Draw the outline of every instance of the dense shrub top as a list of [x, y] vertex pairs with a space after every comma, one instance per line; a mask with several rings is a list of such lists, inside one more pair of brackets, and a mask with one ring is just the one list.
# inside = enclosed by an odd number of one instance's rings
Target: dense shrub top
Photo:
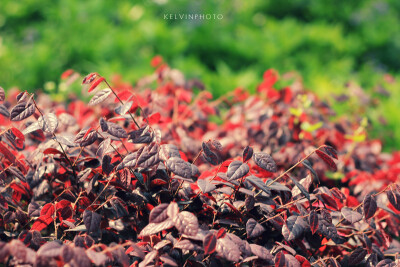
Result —
[[[146, 266], [162, 265], [171, 266], [253, 266], [366, 266], [396, 266], [400, 249], [398, 238], [400, 188], [398, 184], [400, 169], [400, 153], [383, 154], [380, 141], [365, 139], [365, 125], [354, 125], [345, 120], [331, 122], [332, 109], [312, 93], [305, 91], [299, 79], [281, 90], [274, 88], [280, 76], [273, 70], [267, 70], [254, 96], [240, 88], [214, 101], [198, 80], [185, 80], [181, 72], [168, 66], [158, 57], [151, 62], [156, 69], [154, 74], [140, 80], [135, 88], [116, 79], [111, 83], [97, 73], [91, 73], [83, 79], [84, 89], [94, 94], [88, 104], [77, 99], [67, 104], [53, 102], [44, 94], [10, 93], [7, 98], [0, 92], [1, 133], [0, 150], [1, 167], [0, 208], [0, 260], [10, 266], [24, 264], [38, 266], [89, 266], [93, 265]], [[77, 79], [79, 75], [70, 69], [61, 76], [67, 82]]]

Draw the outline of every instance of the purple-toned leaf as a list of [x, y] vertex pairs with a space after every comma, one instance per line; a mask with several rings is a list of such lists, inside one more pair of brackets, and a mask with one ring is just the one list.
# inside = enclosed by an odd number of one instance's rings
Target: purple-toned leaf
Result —
[[216, 189], [216, 186], [208, 181], [203, 179], [201, 179], [197, 181], [197, 184], [203, 193], [207, 193], [211, 192]]
[[112, 171], [114, 167], [113, 163], [112, 165], [111, 163], [112, 159], [109, 155], [105, 155], [102, 159], [102, 163], [101, 164], [103, 172], [107, 175], [109, 175]]
[[0, 105], [0, 114], [7, 118], [10, 117], [10, 113], [5, 105], [1, 104]]
[[194, 243], [187, 239], [185, 239], [177, 242], [174, 246], [176, 248], [182, 249], [185, 250], [202, 250], [202, 247]]
[[374, 216], [375, 213], [377, 209], [377, 203], [375, 197], [371, 195], [373, 194], [367, 194], [363, 201], [363, 207], [364, 215], [366, 220]]
[[180, 266], [176, 263], [175, 259], [174, 259], [166, 254], [165, 254], [161, 256], [160, 255], [160, 259], [164, 264], [164, 266], [169, 266], [176, 267]]
[[41, 208], [39, 204], [33, 201], [28, 205], [28, 216], [31, 217], [39, 217], [40, 215], [40, 210]]
[[345, 194], [338, 189], [339, 188], [333, 187], [335, 188], [330, 189], [330, 191], [334, 197], [340, 200], [346, 200], [346, 198]]
[[309, 222], [312, 234], [316, 234], [315, 233], [318, 229], [318, 215], [315, 210], [312, 210], [309, 215]]
[[204, 237], [203, 242], [204, 253], [207, 254], [211, 254], [216, 251], [217, 239], [213, 232], [212, 234], [211, 232]]
[[73, 116], [68, 113], [65, 112], [58, 115], [58, 119], [59, 123], [68, 126], [73, 126], [77, 124], [77, 120]]
[[396, 209], [400, 211], [400, 194], [395, 190], [391, 189], [391, 190], [386, 191], [387, 196], [389, 201], [393, 206]]
[[361, 220], [362, 220], [362, 214], [356, 211], [353, 211], [353, 209], [347, 207], [343, 207], [341, 211], [341, 212], [343, 216], [348, 222], [352, 223], [352, 224], [357, 222]]
[[174, 225], [174, 223], [172, 219], [168, 219], [160, 223], [150, 223], [144, 228], [142, 230], [139, 235], [139, 237], [148, 236], [159, 233], [160, 232], [164, 230], [172, 228]]
[[274, 257], [270, 254], [269, 250], [262, 246], [255, 244], [250, 244], [251, 252], [259, 258], [263, 260], [272, 260], [273, 258]]
[[186, 211], [182, 211], [173, 219], [175, 226], [178, 230], [181, 233], [189, 236], [193, 236], [196, 235], [199, 229], [198, 219], [195, 215], [191, 213]]
[[247, 181], [252, 185], [268, 194], [268, 195], [271, 194], [271, 191], [269, 187], [259, 178], [253, 175], [246, 177], [246, 181]]
[[289, 177], [296, 186], [305, 197], [310, 201], [311, 201], [310, 196], [307, 190], [294, 178], [289, 175], [288, 175]]
[[71, 246], [67, 245], [63, 245], [61, 249], [61, 256], [64, 261], [64, 262], [68, 263], [69, 262], [73, 259], [74, 255], [74, 250]]
[[175, 145], [169, 144], [164, 144], [160, 146], [159, 156], [162, 161], [166, 161], [171, 157], [176, 157], [180, 158], [180, 155], [179, 150]]
[[90, 174], [91, 174], [92, 170], [91, 168], [87, 168], [83, 170], [78, 173], [78, 176], [79, 182], [83, 182], [87, 179]]
[[76, 136], [74, 142], [78, 144], [82, 147], [88, 146], [95, 142], [97, 140], [98, 136], [96, 131], [92, 130], [91, 129], [89, 133], [87, 133], [90, 128], [88, 127], [84, 127]]
[[275, 162], [272, 157], [268, 154], [263, 152], [253, 153], [253, 159], [256, 164], [263, 169], [269, 172], [271, 172], [273, 173], [277, 171], [277, 167]]
[[100, 266], [105, 265], [108, 260], [108, 257], [103, 253], [97, 252], [93, 250], [89, 249], [85, 251], [86, 253], [86, 254], [91, 261], [93, 263], [97, 266]]
[[243, 151], [243, 155], [242, 156], [243, 162], [246, 162], [252, 158], [253, 154], [253, 148], [248, 146], [247, 145]]
[[54, 133], [58, 126], [58, 120], [55, 114], [51, 113], [50, 113], [39, 117], [38, 122], [39, 127], [45, 132]]
[[168, 207], [167, 210], [167, 214], [169, 218], [173, 219], [178, 215], [179, 211], [179, 207], [177, 203], [175, 202], [171, 202]]
[[129, 133], [128, 132], [129, 137], [128, 140], [132, 142], [137, 144], [146, 143], [151, 143], [153, 139], [152, 133], [150, 132], [148, 127], [143, 127], [138, 130], [133, 131]]
[[[254, 196], [250, 195], [248, 195], [247, 197], [246, 195], [245, 204], [246, 210], [249, 211], [253, 209], [256, 202], [255, 203], [255, 199]], [[252, 192], [251, 190], [250, 192]]]
[[100, 144], [97, 150], [96, 155], [97, 157], [102, 158], [103, 158], [106, 153], [107, 153], [109, 148], [110, 148], [111, 140], [110, 138], [105, 138]]
[[[106, 131], [113, 136], [120, 138], [128, 138], [128, 135], [126, 131], [119, 125], [115, 123], [109, 122], [107, 122], [108, 128]], [[104, 132], [103, 128], [102, 129]]]
[[155, 260], [158, 254], [158, 251], [156, 250], [152, 250], [151, 252], [147, 253], [144, 259], [139, 265], [139, 267], [154, 266], [155, 266]]
[[35, 108], [34, 104], [30, 103], [22, 102], [20, 103], [19, 103], [12, 109], [10, 113], [10, 117], [11, 121], [20, 121], [25, 119], [29, 117], [35, 113]]
[[118, 166], [116, 170], [120, 170], [126, 167], [135, 167], [137, 163], [137, 153], [142, 151], [144, 149], [142, 146], [142, 148], [137, 151], [139, 152], [135, 152], [128, 154]]
[[120, 179], [121, 183], [127, 188], [130, 189], [131, 187], [131, 182], [132, 180], [131, 173], [128, 168], [124, 168], [120, 174]]
[[293, 256], [289, 254], [285, 254], [285, 263], [286, 267], [301, 267], [301, 265], [299, 261]]
[[246, 175], [249, 171], [250, 170], [248, 164], [244, 163], [243, 163], [240, 161], [232, 161], [228, 167], [227, 174], [229, 180], [236, 180], [241, 178]]
[[0, 89], [0, 101], [4, 101], [5, 99], [5, 92], [3, 88], [1, 86]]
[[131, 101], [125, 103], [124, 104], [119, 106], [115, 109], [115, 113], [117, 113], [119, 115], [123, 115], [127, 113], [130, 109], [132, 106], [133, 102]]
[[219, 164], [219, 160], [217, 155], [213, 152], [211, 150], [207, 144], [208, 143], [203, 142], [202, 145], [203, 153], [204, 158], [211, 164], [213, 165], [217, 165]]
[[301, 216], [293, 215], [287, 219], [286, 224], [283, 225], [282, 229], [282, 233], [286, 240], [289, 241], [294, 240], [301, 237], [303, 233], [307, 226], [306, 222], [305, 222]]
[[112, 206], [117, 218], [123, 217], [128, 215], [129, 214], [125, 203], [124, 201], [117, 197], [113, 197], [110, 202], [111, 206]]
[[304, 160], [302, 163], [304, 167], [306, 167], [311, 173], [314, 178], [315, 182], [318, 184], [320, 183], [319, 178], [316, 172], [313, 168], [311, 164], [308, 160]]
[[87, 267], [91, 267], [92, 265], [90, 260], [86, 254], [84, 249], [80, 247], [75, 247], [72, 261], [72, 266]]
[[335, 209], [333, 210], [338, 210], [338, 206], [336, 202], [332, 197], [327, 194], [323, 193], [319, 194], [317, 196], [323, 203], [329, 207]]
[[151, 210], [149, 217], [149, 223], [159, 223], [164, 221], [168, 218], [167, 209], [169, 205], [168, 203], [163, 203], [161, 204], [160, 204]]
[[352, 252], [349, 258], [348, 264], [351, 266], [354, 266], [360, 263], [364, 260], [366, 255], [367, 255], [367, 251], [361, 247], [359, 246]]
[[7, 169], [7, 172], [11, 173], [11, 175], [15, 177], [24, 182], [26, 182], [26, 179], [24, 175], [17, 167], [11, 166]]
[[217, 244], [216, 251], [219, 256], [226, 259], [227, 260], [233, 262], [238, 262], [240, 259], [240, 251], [237, 245], [232, 241], [228, 238], [226, 237], [217, 240]]
[[87, 210], [85, 210], [83, 214], [83, 221], [88, 233], [95, 232], [99, 229], [102, 216], [99, 214], [98, 213]]
[[144, 147], [140, 154], [138, 151], [138, 155], [136, 165], [139, 167], [145, 168], [149, 168], [159, 163], [159, 158], [158, 154], [159, 146], [157, 143], [152, 143], [149, 145]]
[[52, 242], [48, 242], [42, 246], [40, 248], [37, 252], [37, 253], [39, 256], [50, 257], [57, 257], [61, 255], [61, 246], [58, 242], [54, 241]]
[[98, 104], [106, 100], [111, 93], [112, 92], [111, 89], [107, 88], [97, 92], [91, 99], [88, 104], [89, 106], [93, 106]]
[[172, 157], [168, 159], [166, 164], [168, 169], [169, 170], [173, 172], [175, 174], [185, 178], [191, 178], [192, 176], [192, 169], [191, 164], [190, 164], [182, 159], [177, 157]]
[[99, 123], [100, 126], [102, 131], [105, 132], [107, 132], [109, 128], [109, 124], [107, 122], [104, 118], [100, 118]]
[[252, 218], [251, 218], [247, 221], [246, 226], [246, 230], [248, 240], [249, 239], [255, 238], [259, 236], [264, 232], [265, 232], [265, 228], [255, 220]]

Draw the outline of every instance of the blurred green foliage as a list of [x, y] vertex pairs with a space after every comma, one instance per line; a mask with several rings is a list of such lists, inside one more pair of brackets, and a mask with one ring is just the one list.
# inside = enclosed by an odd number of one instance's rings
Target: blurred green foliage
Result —
[[[70, 68], [82, 73], [97, 71], [107, 77], [116, 72], [132, 83], [152, 71], [149, 62], [154, 55], [161, 54], [171, 66], [182, 70], [190, 78], [196, 77], [204, 81], [208, 89], [218, 96], [239, 86], [254, 90], [264, 71], [272, 66], [280, 72], [296, 71], [303, 77], [306, 87], [318, 92], [321, 96], [330, 99], [332, 94], [338, 94], [346, 91], [345, 83], [350, 80], [358, 82], [365, 90], [373, 95], [374, 86], [381, 83], [397, 97], [379, 97], [380, 104], [365, 110], [374, 127], [371, 132], [374, 137], [381, 137], [383, 131], [387, 144], [400, 148], [400, 128], [397, 124], [399, 98], [398, 87], [392, 85], [386, 86], [382, 78], [382, 73], [390, 73], [399, 79], [400, 65], [400, 15], [400, 0], [325, 1], [303, 0], [292, 1], [258, 0], [249, 1], [237, 0], [204, 0], [200, 1], [176, 0], [97, 1], [59, 0], [2, 0], [0, 7], [0, 85], [6, 89], [15, 86], [30, 90], [42, 88], [46, 82], [58, 81], [61, 73]], [[164, 19], [164, 14], [222, 14], [224, 19], [202, 20], [176, 20]], [[333, 103], [340, 115], [354, 111], [354, 105], [363, 106], [356, 99], [345, 103]], [[384, 115], [388, 123], [385, 127], [379, 121], [379, 115]]]

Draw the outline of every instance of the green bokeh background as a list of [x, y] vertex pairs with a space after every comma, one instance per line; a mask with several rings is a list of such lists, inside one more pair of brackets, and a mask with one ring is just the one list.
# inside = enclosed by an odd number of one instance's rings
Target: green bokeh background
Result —
[[[182, 70], [187, 77], [201, 79], [209, 90], [218, 96], [239, 86], [254, 91], [265, 70], [272, 67], [282, 73], [294, 70], [303, 77], [305, 86], [314, 91], [333, 105], [339, 115], [364, 115], [371, 121], [370, 135], [375, 138], [384, 138], [387, 151], [400, 147], [400, 126], [398, 122], [400, 101], [399, 83], [386, 83], [382, 74], [389, 73], [398, 80], [400, 71], [400, 0], [321, 1], [309, 0], [287, 1], [265, 0], [241, 1], [235, 0], [174, 0], [103, 1], [53, 0], [2, 0], [0, 4], [0, 85], [7, 90], [14, 86], [31, 91], [44, 87], [45, 83], [51, 81], [58, 82], [60, 75], [64, 70], [72, 68], [81, 73], [98, 72], [107, 77], [117, 73], [122, 75], [125, 80], [134, 83], [139, 78], [152, 72], [149, 62], [153, 56], [159, 54], [173, 67]], [[339, 94], [347, 90], [344, 84], [349, 81], [353, 81], [361, 86], [376, 101], [376, 105], [364, 107], [355, 96], [345, 103], [336, 103], [331, 94]], [[165, 20], [164, 14], [177, 14], [200, 13], [223, 14], [223, 20]], [[375, 93], [376, 85], [381, 85], [392, 94], [389, 98]], [[380, 116], [386, 118], [387, 124], [381, 125]]]

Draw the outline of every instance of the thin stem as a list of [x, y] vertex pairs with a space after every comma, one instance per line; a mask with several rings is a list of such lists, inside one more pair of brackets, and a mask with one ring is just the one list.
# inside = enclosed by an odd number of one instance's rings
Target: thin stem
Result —
[[[109, 88], [113, 93], [118, 100], [123, 106], [124, 104], [123, 102], [112, 88], [108, 82], [106, 82], [108, 81], [104, 79], [104, 81]], [[140, 128], [140, 127], [136, 120], [134, 118], [132, 113], [128, 110], [128, 112], [130, 116], [138, 128], [139, 130]]]

